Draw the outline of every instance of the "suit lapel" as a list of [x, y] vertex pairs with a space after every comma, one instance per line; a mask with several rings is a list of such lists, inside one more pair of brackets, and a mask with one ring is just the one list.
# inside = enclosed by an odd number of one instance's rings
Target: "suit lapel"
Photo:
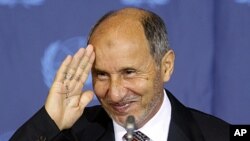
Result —
[[175, 122], [171, 122], [170, 125], [169, 133], [168, 137], [168, 141], [190, 141], [190, 140], [178, 125], [177, 126]]
[[96, 123], [91, 126], [91, 129], [87, 129], [89, 134], [91, 135], [92, 133], [91, 139], [88, 139], [88, 141], [115, 141], [114, 134], [113, 124], [112, 120], [107, 114], [103, 108], [102, 107], [98, 113], [100, 113], [99, 114], [95, 116]]
[[170, 92], [166, 90], [167, 95], [170, 101], [172, 110], [171, 114], [171, 118], [169, 130], [168, 141], [204, 141], [204, 138], [199, 127], [198, 126], [190, 111], [175, 98]]
[[72, 132], [75, 137], [74, 136], [75, 141], [115, 141], [113, 127], [112, 119], [108, 116], [104, 109], [100, 106], [93, 106], [95, 107], [87, 108], [86, 108], [83, 115], [73, 127], [72, 130]]
[[98, 141], [115, 141], [114, 132], [113, 128], [113, 124], [110, 120], [108, 123], [107, 129], [105, 131], [103, 128], [103, 131], [100, 135], [99, 133], [99, 137]]

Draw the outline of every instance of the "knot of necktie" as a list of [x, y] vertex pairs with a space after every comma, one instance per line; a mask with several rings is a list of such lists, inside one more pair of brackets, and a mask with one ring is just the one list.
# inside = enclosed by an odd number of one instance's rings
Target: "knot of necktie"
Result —
[[127, 134], [124, 135], [122, 139], [124, 140], [122, 141], [152, 141], [150, 138], [141, 132], [139, 131], [137, 131], [133, 133], [133, 135], [132, 139], [128, 139]]

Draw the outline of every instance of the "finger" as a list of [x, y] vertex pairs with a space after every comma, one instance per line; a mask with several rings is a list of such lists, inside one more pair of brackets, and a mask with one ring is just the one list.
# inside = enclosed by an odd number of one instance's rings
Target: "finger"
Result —
[[66, 71], [65, 76], [63, 83], [64, 83], [64, 87], [62, 87], [66, 90], [67, 94], [66, 92], [67, 96], [65, 97], [68, 97], [68, 93], [72, 91], [74, 89], [74, 85], [71, 85], [71, 81], [74, 75], [75, 75], [76, 69], [79, 64], [79, 63], [82, 58], [84, 54], [85, 50], [84, 48], [80, 48], [75, 54], [73, 57], [72, 61], [71, 62]]
[[90, 74], [91, 69], [95, 58], [95, 53], [92, 53], [90, 57], [89, 61], [86, 66], [85, 70], [83, 71], [79, 82], [78, 83], [78, 89], [82, 89], [82, 88], [84, 85], [87, 79], [89, 74]]
[[[71, 84], [70, 88], [75, 89], [77, 89], [73, 91], [78, 91], [78, 92], [74, 92], [71, 94], [77, 94], [75, 95], [79, 94], [79, 92], [81, 92], [83, 85], [84, 85], [90, 71], [89, 67], [90, 65], [90, 69], [94, 61], [94, 58], [93, 47], [89, 47], [89, 45], [86, 50], [86, 53], [83, 58], [80, 64], [79, 65], [76, 73], [73, 80], [71, 81], [70, 86]], [[84, 63], [85, 65], [85, 67], [81, 67], [83, 66]]]
[[69, 94], [68, 92], [69, 97], [77, 95], [80, 95], [82, 91], [83, 87], [84, 86], [89, 74], [95, 58], [95, 54], [93, 53], [92, 53], [88, 63], [84, 72], [83, 73], [81, 77], [81, 80], [79, 81], [75, 81], [76, 83], [72, 83], [71, 81], [72, 86], [74, 84], [74, 90], [72, 90]]
[[93, 46], [92, 45], [88, 45], [86, 49], [86, 55], [84, 55], [84, 56], [80, 63], [79, 68], [79, 69], [83, 71], [85, 69], [86, 65], [90, 59], [91, 55], [93, 52]]
[[84, 71], [85, 67], [88, 62], [90, 57], [93, 50], [90, 50], [87, 46], [86, 51], [83, 57], [82, 58], [81, 62], [80, 63], [77, 68], [76, 73], [74, 76], [74, 80], [79, 81], [82, 73]]
[[80, 48], [76, 54], [75, 52], [75, 56], [74, 54], [73, 59], [69, 66], [67, 70], [67, 73], [65, 77], [67, 81], [68, 79], [69, 81], [72, 80], [73, 77], [76, 72], [78, 66], [84, 54], [85, 50], [84, 48]]
[[64, 60], [58, 70], [56, 74], [55, 80], [53, 81], [59, 82], [63, 82], [65, 78], [65, 74], [67, 70], [68, 66], [69, 66], [72, 59], [72, 56], [68, 55]]
[[65, 86], [62, 82], [54, 82], [51, 87], [51, 90], [53, 90], [57, 93], [62, 94], [67, 94], [68, 92], [67, 88]]
[[83, 110], [90, 102], [93, 98], [94, 95], [92, 91], [87, 91], [83, 92], [80, 99], [79, 104], [80, 109]]
[[78, 95], [81, 94], [83, 86], [84, 86], [89, 74], [95, 58], [95, 54], [93, 53], [92, 53], [89, 61], [84, 71], [81, 76], [80, 81], [78, 81], [75, 83], [75, 87], [72, 93], [70, 93], [70, 96]]

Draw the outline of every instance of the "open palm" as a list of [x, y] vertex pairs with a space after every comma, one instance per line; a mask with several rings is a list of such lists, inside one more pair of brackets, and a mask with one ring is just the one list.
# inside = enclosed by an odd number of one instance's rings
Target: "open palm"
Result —
[[49, 115], [55, 122], [60, 130], [66, 129], [72, 127], [72, 126], [82, 114], [87, 104], [92, 100], [93, 96], [93, 91], [81, 91], [87, 79], [89, 73], [93, 64], [95, 58], [95, 54], [93, 50], [93, 45], [88, 45], [86, 49], [82, 48], [78, 50], [78, 52], [72, 57], [68, 55], [61, 65], [57, 73], [54, 81], [49, 92], [45, 105], [45, 108]]

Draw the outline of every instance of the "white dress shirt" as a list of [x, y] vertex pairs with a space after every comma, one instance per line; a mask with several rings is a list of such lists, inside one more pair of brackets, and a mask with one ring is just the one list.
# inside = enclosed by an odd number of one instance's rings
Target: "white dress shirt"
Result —
[[[144, 126], [137, 130], [139, 130], [140, 131], [150, 138], [151, 140], [156, 141], [167, 141], [169, 130], [171, 115], [171, 105], [164, 89], [164, 99], [162, 104], [159, 110]], [[115, 141], [122, 141], [122, 137], [127, 133], [125, 129], [113, 120], [114, 131], [115, 135]]]

